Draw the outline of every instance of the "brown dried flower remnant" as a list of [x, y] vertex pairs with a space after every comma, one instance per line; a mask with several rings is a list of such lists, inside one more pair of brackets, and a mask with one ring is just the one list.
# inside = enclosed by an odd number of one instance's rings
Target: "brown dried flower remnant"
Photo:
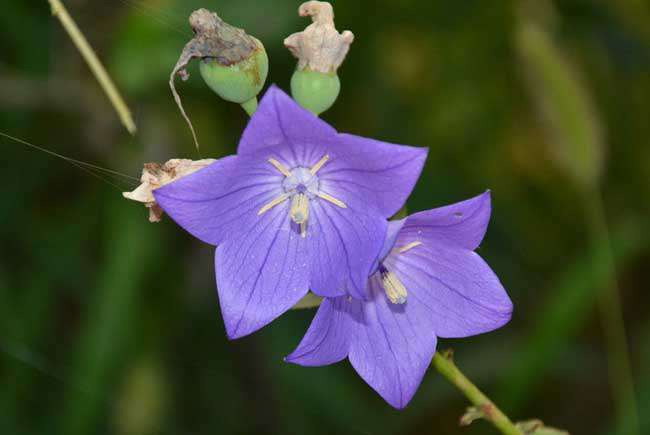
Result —
[[244, 30], [230, 25], [222, 20], [215, 12], [211, 12], [206, 9], [198, 9], [192, 13], [189, 19], [190, 25], [195, 35], [185, 46], [171, 74], [169, 84], [176, 103], [189, 126], [195, 143], [198, 150], [198, 141], [192, 124], [183, 107], [174, 83], [176, 75], [180, 76], [185, 82], [189, 77], [189, 73], [185, 70], [192, 58], [205, 59], [213, 59], [223, 66], [229, 66], [248, 59], [260, 44], [255, 38], [246, 34]]
[[131, 192], [124, 192], [123, 196], [128, 199], [139, 202], [144, 203], [149, 210], [149, 222], [159, 222], [164, 214], [163, 210], [158, 205], [153, 194], [153, 190], [171, 182], [193, 173], [215, 162], [215, 159], [206, 159], [194, 161], [187, 159], [172, 159], [163, 164], [155, 163], [145, 163], [141, 178], [141, 185]]
[[354, 39], [353, 33], [347, 30], [339, 34], [334, 25], [334, 14], [332, 6], [328, 2], [314, 1], [309, 1], [302, 4], [299, 8], [299, 16], [311, 16], [313, 23], [303, 31], [291, 35], [285, 39], [284, 44], [298, 60], [298, 69], [315, 71], [327, 74], [336, 72], [344, 60]]

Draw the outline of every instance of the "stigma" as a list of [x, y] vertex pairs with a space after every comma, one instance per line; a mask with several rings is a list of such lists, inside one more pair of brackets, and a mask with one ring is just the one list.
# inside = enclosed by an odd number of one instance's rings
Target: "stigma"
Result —
[[297, 224], [303, 224], [307, 222], [309, 215], [309, 201], [307, 197], [304, 193], [299, 193], [293, 196], [292, 201], [290, 212], [291, 217], [293, 221]]
[[380, 265], [379, 269], [382, 286], [390, 302], [394, 304], [404, 304], [407, 299], [407, 289], [394, 273], [388, 270], [382, 265]]
[[320, 185], [317, 174], [320, 170], [330, 159], [329, 155], [324, 155], [319, 161], [310, 168], [298, 167], [291, 169], [288, 168], [275, 158], [269, 158], [268, 161], [275, 169], [285, 177], [282, 182], [282, 188], [284, 192], [260, 208], [257, 215], [261, 215], [290, 199], [291, 201], [289, 216], [293, 222], [299, 226], [301, 236], [306, 238], [306, 233], [309, 216], [309, 209], [310, 201], [318, 198], [331, 203], [340, 208], [348, 208], [345, 203], [329, 194], [320, 190]]

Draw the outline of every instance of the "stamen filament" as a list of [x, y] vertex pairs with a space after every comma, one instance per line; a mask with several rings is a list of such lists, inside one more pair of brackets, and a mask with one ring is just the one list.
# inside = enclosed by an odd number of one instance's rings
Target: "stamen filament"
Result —
[[407, 290], [403, 284], [393, 272], [389, 271], [384, 268], [381, 272], [382, 285], [384, 289], [389, 300], [394, 304], [405, 304], [407, 297]]
[[317, 196], [324, 200], [325, 200], [341, 208], [347, 208], [347, 205], [341, 201], [324, 192], [319, 192], [318, 191]]
[[277, 197], [270, 202], [265, 205], [258, 211], [258, 215], [261, 215], [265, 213], [274, 207], [280, 204], [285, 201], [289, 198], [289, 194], [285, 193], [283, 193], [283, 194]]
[[269, 158], [268, 161], [270, 163], [281, 173], [286, 177], [290, 177], [291, 175], [290, 171], [281, 163], [277, 160], [273, 158]]
[[315, 175], [330, 158], [329, 155], [325, 154], [310, 170], [311, 175]]
[[309, 200], [307, 196], [303, 193], [299, 193], [294, 195], [292, 199], [292, 203], [290, 211], [291, 217], [294, 222], [301, 225], [301, 231], [302, 229], [302, 224], [305, 224], [307, 222], [309, 215]]
[[414, 242], [408, 243], [407, 245], [400, 247], [396, 249], [398, 253], [404, 253], [411, 249], [412, 249], [423, 244], [422, 243], [421, 241], [416, 241]]
[[305, 238], [306, 236], [306, 226], [307, 226], [306, 222], [304, 222], [300, 224], [300, 233], [302, 238]]

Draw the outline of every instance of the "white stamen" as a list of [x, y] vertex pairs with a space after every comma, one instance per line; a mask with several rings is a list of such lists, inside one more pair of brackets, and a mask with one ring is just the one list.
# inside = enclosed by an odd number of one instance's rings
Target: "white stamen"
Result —
[[383, 286], [387, 296], [390, 301], [394, 304], [403, 304], [406, 302], [407, 294], [407, 290], [402, 283], [392, 271], [385, 270], [381, 272], [382, 287]]
[[261, 215], [265, 213], [274, 207], [282, 203], [289, 198], [290, 194], [284, 193], [265, 205], [258, 211], [258, 215]]
[[281, 173], [286, 177], [290, 177], [291, 175], [290, 171], [281, 163], [277, 160], [273, 158], [269, 158], [268, 161], [270, 163]]
[[400, 247], [396, 249], [398, 253], [404, 253], [411, 249], [412, 249], [423, 244], [422, 243], [421, 241], [414, 241], [416, 242], [412, 242], [404, 246]]
[[306, 229], [307, 225], [306, 222], [304, 222], [300, 224], [300, 233], [302, 238], [305, 238], [306, 236]]
[[325, 154], [310, 170], [311, 175], [316, 175], [316, 174], [329, 159], [329, 155]]
[[306, 223], [308, 219], [309, 215], [309, 201], [307, 196], [303, 193], [299, 193], [293, 195], [292, 202], [290, 212], [291, 217], [294, 222], [301, 225]]
[[317, 195], [319, 197], [341, 208], [347, 208], [347, 205], [341, 201], [335, 198], [330, 195], [323, 192], [318, 192]]

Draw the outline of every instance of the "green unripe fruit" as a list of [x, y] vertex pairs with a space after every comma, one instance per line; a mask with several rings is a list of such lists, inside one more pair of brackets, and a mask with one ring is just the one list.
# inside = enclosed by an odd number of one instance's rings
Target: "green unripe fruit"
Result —
[[258, 48], [252, 52], [248, 58], [229, 65], [223, 65], [213, 58], [206, 58], [200, 64], [200, 73], [207, 85], [224, 100], [240, 104], [244, 104], [256, 97], [263, 87], [267, 77], [268, 71], [268, 58], [262, 43], [256, 40]]
[[317, 115], [319, 115], [331, 107], [338, 97], [340, 90], [340, 81], [336, 73], [323, 73], [304, 69], [306, 70], [296, 70], [293, 75], [291, 81], [291, 90], [293, 98], [303, 107]]

